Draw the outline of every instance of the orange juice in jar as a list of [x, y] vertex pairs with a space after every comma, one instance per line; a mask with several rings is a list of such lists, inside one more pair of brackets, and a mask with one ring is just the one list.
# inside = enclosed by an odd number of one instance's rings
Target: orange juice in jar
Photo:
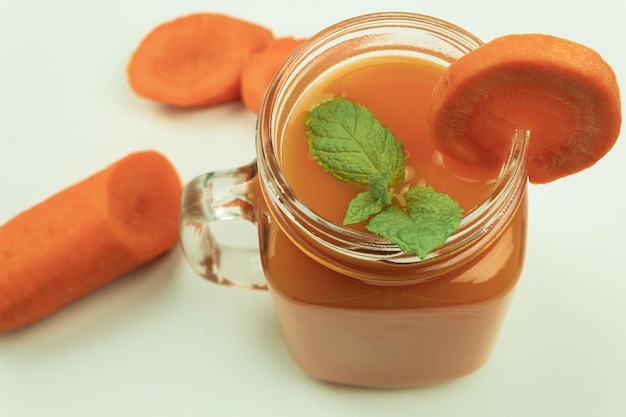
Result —
[[[447, 64], [482, 44], [473, 35], [447, 22], [416, 14], [386, 13], [358, 17], [337, 24], [310, 38], [288, 59], [274, 79], [258, 114], [257, 160], [247, 167], [206, 175], [186, 187], [183, 197], [182, 240], [184, 251], [198, 273], [218, 282], [233, 283], [220, 272], [228, 251], [217, 244], [210, 233], [210, 222], [238, 216], [258, 224], [260, 254], [266, 282], [249, 286], [269, 288], [286, 343], [295, 362], [309, 375], [328, 382], [371, 387], [402, 387], [436, 383], [464, 376], [478, 369], [490, 355], [524, 263], [527, 208], [526, 202], [525, 133], [519, 131], [513, 139], [510, 155], [502, 167], [490, 169], [451, 161], [434, 149], [426, 133], [426, 115], [430, 91]], [[323, 171], [316, 160], [308, 154], [305, 119], [313, 106], [331, 97], [343, 97], [368, 107], [403, 145], [408, 158], [405, 183], [428, 185], [456, 199], [465, 211], [459, 227], [444, 244], [422, 259], [365, 230], [360, 224], [348, 227], [341, 224], [349, 201], [362, 189], [340, 181]]]

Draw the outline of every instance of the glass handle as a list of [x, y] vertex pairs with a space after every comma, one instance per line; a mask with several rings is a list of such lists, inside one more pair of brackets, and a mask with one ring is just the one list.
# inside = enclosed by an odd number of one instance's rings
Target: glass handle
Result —
[[[192, 180], [184, 186], [181, 199], [180, 228], [180, 241], [183, 252], [192, 269], [199, 275], [218, 284], [254, 289], [267, 289], [260, 266], [258, 246], [253, 248], [222, 244], [216, 238], [215, 227], [217, 222], [224, 220], [243, 219], [256, 225], [256, 211], [253, 203], [254, 189], [257, 173], [256, 160], [249, 164], [236, 168], [202, 174]], [[226, 276], [232, 273], [238, 276]], [[230, 268], [232, 272], [225, 272]]]

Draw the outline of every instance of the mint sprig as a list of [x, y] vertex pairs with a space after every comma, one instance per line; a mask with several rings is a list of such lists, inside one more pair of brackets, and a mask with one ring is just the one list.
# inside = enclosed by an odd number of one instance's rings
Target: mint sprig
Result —
[[[349, 204], [343, 224], [352, 224], [369, 220], [366, 229], [379, 235], [397, 245], [402, 251], [414, 253], [424, 259], [431, 251], [442, 245], [459, 226], [463, 209], [452, 198], [427, 186], [411, 186], [401, 199], [395, 197], [390, 190], [391, 185], [404, 178], [407, 159], [401, 142], [397, 141], [390, 131], [381, 124], [371, 112], [364, 107], [342, 98], [333, 98], [313, 108], [306, 122], [309, 151], [318, 161], [323, 169], [342, 181], [369, 186], [368, 191], [359, 193]], [[402, 200], [406, 202], [403, 208], [397, 202]]]

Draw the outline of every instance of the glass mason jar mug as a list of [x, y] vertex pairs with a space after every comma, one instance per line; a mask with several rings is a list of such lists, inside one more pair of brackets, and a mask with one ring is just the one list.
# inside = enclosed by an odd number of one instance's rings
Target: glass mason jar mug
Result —
[[[284, 63], [269, 87], [257, 118], [257, 159], [247, 166], [200, 175], [184, 187], [181, 211], [181, 245], [189, 263], [199, 275], [217, 283], [269, 290], [285, 340], [294, 361], [309, 375], [329, 382], [370, 387], [401, 387], [437, 383], [466, 375], [478, 369], [489, 357], [524, 262], [527, 221], [525, 151], [527, 132], [515, 132], [509, 156], [483, 200], [463, 216], [460, 227], [445, 243], [422, 260], [375, 235], [334, 224], [311, 210], [296, 194], [284, 175], [284, 143], [289, 139], [286, 132], [297, 102], [320, 78], [349, 61], [355, 62], [372, 54], [417, 57], [447, 64], [481, 45], [481, 41], [457, 26], [428, 16], [403, 13], [380, 13], [357, 17], [335, 24], [310, 38]], [[211, 231], [216, 221], [240, 217], [257, 225], [259, 248], [252, 251], [260, 257], [265, 277], [259, 282], [243, 283], [223, 272], [234, 262], [245, 270], [250, 249], [222, 246]]]

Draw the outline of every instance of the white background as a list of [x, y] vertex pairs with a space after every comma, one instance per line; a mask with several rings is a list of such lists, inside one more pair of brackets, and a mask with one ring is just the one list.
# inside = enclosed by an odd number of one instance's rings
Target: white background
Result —
[[[179, 248], [35, 325], [0, 337], [0, 416], [152, 416], [432, 416], [617, 417], [626, 415], [626, 283], [624, 269], [626, 202], [624, 190], [626, 143], [618, 141], [612, 152], [590, 170], [546, 186], [530, 186], [530, 224], [526, 267], [493, 357], [484, 368], [469, 377], [448, 384], [418, 389], [379, 391], [334, 386], [310, 379], [292, 363], [280, 336], [268, 294], [220, 287], [195, 276], [185, 262]], [[620, 81], [626, 81], [626, 35], [620, 3], [614, 0], [436, 1], [261, 0], [257, 1], [129, 0], [86, 1], [82, 0], [0, 0], [0, 224], [41, 200], [135, 150], [155, 148], [169, 157], [185, 182], [203, 172], [247, 163], [254, 157], [254, 115], [236, 103], [205, 110], [176, 111], [136, 98], [125, 83], [125, 63], [141, 38], [157, 24], [194, 11], [221, 12], [260, 23], [274, 30], [276, 36], [307, 36], [338, 20], [371, 11], [398, 10], [428, 14], [454, 22], [486, 40], [512, 32], [545, 32], [569, 38], [596, 48], [614, 68]]]

